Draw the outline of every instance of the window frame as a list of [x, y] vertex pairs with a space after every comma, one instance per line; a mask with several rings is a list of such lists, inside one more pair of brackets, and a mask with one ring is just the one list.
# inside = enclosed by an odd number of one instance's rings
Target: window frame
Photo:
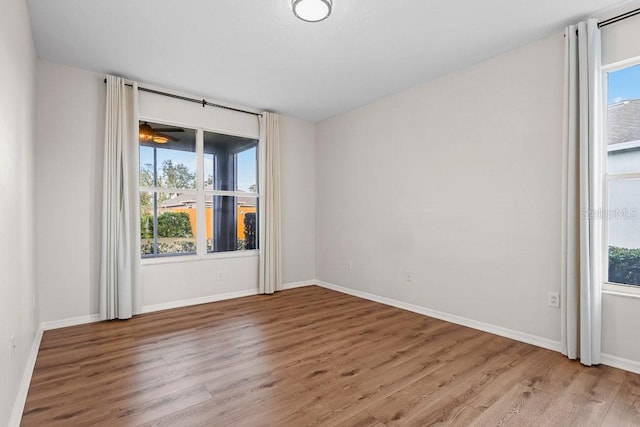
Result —
[[[197, 163], [202, 171], [202, 178], [197, 178], [202, 186], [203, 202], [203, 226], [206, 226], [206, 198], [216, 196], [241, 197], [256, 198], [256, 210], [258, 219], [260, 210], [259, 208], [261, 196], [260, 195], [260, 172], [261, 168], [260, 161], [260, 138], [250, 137], [204, 128], [199, 128], [202, 147], [200, 152], [202, 155], [202, 163]], [[204, 133], [206, 132], [251, 139], [256, 141], [256, 186], [257, 192], [218, 190], [212, 189], [208, 190], [204, 188], [205, 177], [204, 176]], [[244, 252], [259, 251], [260, 244], [258, 236], [256, 236], [256, 249], [252, 249], [239, 251], [208, 252], [206, 243], [206, 232], [203, 238], [204, 252], [209, 255], [233, 252]], [[244, 151], [234, 152], [234, 169], [237, 173], [237, 155]], [[198, 154], [198, 147], [196, 144], [196, 150]], [[196, 247], [200, 247], [200, 241]], [[214, 164], [214, 173], [216, 167]], [[258, 221], [256, 221], [256, 226], [258, 225]], [[200, 224], [198, 220], [198, 228]], [[199, 212], [197, 213], [199, 219]], [[237, 221], [235, 225], [237, 228]]]
[[[260, 172], [262, 168], [261, 143], [260, 139], [254, 136], [221, 129], [217, 129], [191, 124], [139, 115], [138, 122], [148, 122], [194, 130], [196, 134], [196, 189], [169, 189], [154, 187], [141, 187], [138, 177], [138, 202], [136, 206], [138, 222], [140, 217], [140, 193], [145, 192], [175, 192], [195, 194], [196, 202], [196, 252], [185, 253], [167, 254], [146, 257], [140, 256], [141, 265], [150, 265], [172, 263], [192, 262], [204, 260], [255, 257], [259, 256], [260, 248], [259, 241], [256, 249], [215, 252], [208, 252], [206, 238], [206, 197], [215, 195], [241, 197], [255, 197], [258, 208], [262, 200], [260, 177]], [[235, 191], [205, 190], [204, 163], [204, 132], [209, 132], [238, 137], [257, 140], [256, 161], [256, 182], [257, 192], [251, 193]], [[139, 174], [140, 162], [138, 157], [137, 165]], [[140, 146], [138, 140], [137, 154]], [[198, 232], [198, 230], [205, 230], [205, 232]], [[140, 232], [138, 238], [140, 243]]]
[[[603, 208], [606, 213], [609, 209], [609, 186], [612, 181], [623, 181], [640, 180], [640, 169], [636, 172], [609, 173], [608, 168], [608, 153], [637, 147], [640, 146], [640, 141], [631, 141], [619, 147], [609, 147], [607, 131], [608, 127], [608, 78], [610, 73], [622, 70], [631, 67], [640, 65], [640, 56], [620, 61], [602, 66], [601, 71], [602, 74], [601, 79], [602, 88], [601, 117], [602, 121], [601, 136], [602, 140], [603, 172], [601, 179], [603, 199]], [[608, 282], [609, 260], [609, 221], [605, 220], [603, 226], [602, 252], [603, 276], [602, 293], [605, 294], [636, 298], [640, 298], [640, 286], [612, 282]]]

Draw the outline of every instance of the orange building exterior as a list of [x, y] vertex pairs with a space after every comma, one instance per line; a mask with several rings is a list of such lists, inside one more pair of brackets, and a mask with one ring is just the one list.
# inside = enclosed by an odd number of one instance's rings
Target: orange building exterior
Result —
[[[251, 213], [256, 213], [256, 206], [245, 206], [239, 205], [237, 208], [237, 238], [245, 241], [245, 227], [244, 222], [246, 214]], [[178, 207], [173, 207], [171, 208], [165, 208], [161, 211], [176, 212], [174, 213], [182, 212], [188, 215], [193, 235], [196, 236], [196, 208]], [[206, 211], [206, 215], [207, 239], [213, 239], [213, 208], [207, 206]]]

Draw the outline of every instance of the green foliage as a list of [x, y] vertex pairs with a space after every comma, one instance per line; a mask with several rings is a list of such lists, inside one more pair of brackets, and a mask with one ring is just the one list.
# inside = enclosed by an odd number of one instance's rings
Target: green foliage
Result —
[[152, 210], [153, 208], [153, 197], [151, 193], [145, 193], [141, 192], [140, 195], [140, 208], [142, 212], [148, 212]]
[[139, 179], [140, 183], [140, 186], [145, 187], [154, 187], [153, 178], [153, 164], [148, 163], [141, 166], [140, 171], [140, 175]]
[[640, 285], [640, 249], [632, 249], [609, 246], [609, 282], [636, 285]]
[[[164, 212], [159, 215], [157, 220], [158, 226], [158, 238], [173, 237], [179, 237], [184, 238], [193, 237], [188, 213], [183, 212]], [[141, 214], [141, 238], [146, 239], [153, 239], [154, 226], [153, 217], [151, 213], [143, 212]]]
[[244, 220], [244, 228], [245, 236], [244, 249], [250, 250], [257, 248], [256, 241], [257, 243], [256, 232], [256, 213], [246, 213]]
[[[153, 168], [151, 164], [146, 164], [141, 166], [140, 171], [140, 175], [139, 179], [141, 187], [153, 187]], [[140, 194], [140, 207], [142, 212], [151, 211], [153, 207], [153, 202], [152, 193], [142, 192]]]
[[153, 216], [151, 213], [143, 211], [141, 213], [140, 222], [141, 238], [146, 239], [153, 238], [153, 229], [154, 225], [153, 220]]
[[158, 237], [194, 237], [192, 232], [188, 214], [183, 212], [164, 212], [158, 216], [157, 222], [158, 224]]
[[167, 188], [195, 188], [195, 180], [196, 176], [195, 173], [191, 173], [187, 166], [180, 163], [176, 164], [173, 164], [172, 160], [165, 160], [162, 164], [162, 181]]
[[[158, 242], [158, 254], [192, 253], [196, 253], [196, 242], [192, 241], [180, 240], [169, 242]], [[150, 255], [154, 253], [153, 245], [153, 241], [147, 241], [141, 243], [141, 255]]]

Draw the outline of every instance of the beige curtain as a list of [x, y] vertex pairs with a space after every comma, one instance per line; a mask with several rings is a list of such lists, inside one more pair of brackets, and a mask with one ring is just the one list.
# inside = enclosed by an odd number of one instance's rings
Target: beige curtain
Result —
[[280, 202], [280, 163], [279, 118], [277, 114], [264, 112], [260, 120], [260, 150], [262, 169], [260, 175], [259, 230], [259, 245], [260, 249], [259, 272], [259, 294], [272, 294], [276, 291], [281, 290], [282, 283], [281, 276], [281, 225]]
[[104, 152], [102, 242], [100, 292], [100, 319], [126, 319], [132, 317], [137, 301], [139, 253], [137, 242], [139, 223], [137, 219], [137, 130], [137, 85], [134, 83], [132, 88], [128, 88], [122, 78], [107, 75]]
[[603, 281], [602, 234], [602, 219], [596, 215], [603, 207], [603, 191], [602, 184], [604, 153], [601, 134], [602, 126], [600, 110], [602, 102], [601, 75], [601, 54], [600, 31], [594, 19], [567, 28], [565, 32], [565, 80], [564, 155], [565, 159], [563, 221], [563, 274], [561, 306], [561, 327], [562, 353], [573, 359], [578, 359], [587, 366], [600, 363], [601, 339], [601, 289]]

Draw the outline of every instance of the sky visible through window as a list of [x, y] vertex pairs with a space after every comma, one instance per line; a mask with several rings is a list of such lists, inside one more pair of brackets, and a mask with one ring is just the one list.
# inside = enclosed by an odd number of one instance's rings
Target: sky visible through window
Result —
[[640, 99], [640, 65], [626, 68], [608, 74], [608, 103], [609, 105], [627, 100]]
[[255, 185], [257, 176], [256, 169], [256, 153], [257, 149], [253, 148], [242, 152], [237, 155], [238, 173], [238, 188], [245, 191], [249, 190], [250, 186]]
[[[256, 184], [256, 164], [255, 149], [251, 149], [237, 154], [238, 176], [238, 188], [243, 191], [249, 191], [250, 186]], [[175, 164], [184, 164], [194, 175], [196, 172], [196, 156], [195, 152], [163, 149], [159, 147], [157, 151], [158, 171], [161, 174], [161, 166], [165, 160], [171, 160]], [[153, 164], [153, 148], [146, 146], [140, 146], [140, 165]], [[211, 156], [205, 156], [205, 171], [213, 169]]]

